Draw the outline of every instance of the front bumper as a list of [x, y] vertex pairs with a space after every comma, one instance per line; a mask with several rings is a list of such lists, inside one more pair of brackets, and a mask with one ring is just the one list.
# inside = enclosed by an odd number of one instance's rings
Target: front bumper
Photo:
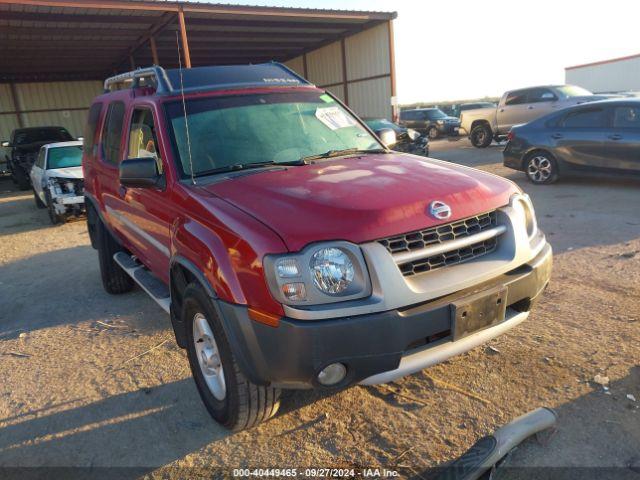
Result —
[[60, 214], [73, 213], [78, 214], [84, 211], [85, 199], [83, 195], [63, 194], [64, 195], [59, 195], [53, 198], [52, 199], [56, 213]]
[[439, 133], [445, 135], [458, 135], [459, 133], [460, 124], [456, 123], [446, 123], [441, 125], [439, 124], [436, 125]]
[[[247, 307], [219, 302], [219, 311], [236, 358], [245, 375], [255, 383], [272, 385], [284, 388], [322, 388], [316, 379], [318, 372], [331, 363], [340, 362], [347, 366], [347, 377], [336, 387], [342, 387], [357, 383], [370, 384], [386, 382], [417, 371], [468, 350], [503, 333], [525, 319], [533, 303], [548, 284], [551, 273], [552, 249], [547, 243], [539, 254], [529, 262], [483, 283], [425, 303], [391, 311], [334, 319], [310, 321], [283, 318], [277, 328], [254, 322], [248, 316]], [[506, 288], [506, 320], [454, 342], [452, 334], [452, 303], [476, 293], [490, 290], [498, 287]]]

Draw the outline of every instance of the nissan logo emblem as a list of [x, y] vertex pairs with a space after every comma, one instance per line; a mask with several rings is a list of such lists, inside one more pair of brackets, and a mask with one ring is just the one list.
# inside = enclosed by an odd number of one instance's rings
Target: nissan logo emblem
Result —
[[442, 201], [433, 201], [429, 206], [429, 213], [434, 217], [441, 220], [445, 220], [451, 217], [452, 212], [450, 207]]

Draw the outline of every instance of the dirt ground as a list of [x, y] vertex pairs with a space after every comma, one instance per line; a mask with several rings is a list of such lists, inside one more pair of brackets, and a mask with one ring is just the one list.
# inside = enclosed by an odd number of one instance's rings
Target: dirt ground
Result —
[[[285, 393], [278, 416], [253, 430], [232, 435], [215, 424], [203, 408], [190, 375], [186, 354], [175, 345], [168, 317], [141, 291], [114, 297], [102, 291], [96, 252], [91, 249], [83, 220], [52, 227], [44, 210], [36, 210], [31, 192], [17, 192], [8, 179], [0, 180], [0, 462], [0, 467], [86, 467], [86, 473], [108, 472], [108, 477], [134, 478], [143, 475], [166, 478], [182, 478], [227, 473], [236, 467], [324, 467], [347, 466], [400, 468], [405, 475], [427, 478], [427, 470], [457, 457], [479, 439], [514, 418], [541, 405], [555, 408], [559, 416], [558, 431], [547, 443], [528, 440], [511, 454], [495, 478], [521, 478], [534, 471], [534, 478], [558, 478], [560, 470], [533, 467], [611, 467], [599, 478], [640, 478], [640, 179], [610, 178], [567, 178], [552, 186], [531, 186], [521, 174], [501, 167], [500, 146], [474, 150], [466, 140], [432, 142], [432, 156], [482, 168], [514, 180], [533, 198], [540, 224], [556, 251], [552, 283], [528, 321], [488, 345], [392, 384], [374, 387], [354, 387], [326, 397], [313, 392]], [[609, 391], [593, 381], [597, 374], [609, 377]], [[585, 478], [575, 470], [565, 470], [569, 478]], [[100, 467], [129, 467], [106, 471]]]

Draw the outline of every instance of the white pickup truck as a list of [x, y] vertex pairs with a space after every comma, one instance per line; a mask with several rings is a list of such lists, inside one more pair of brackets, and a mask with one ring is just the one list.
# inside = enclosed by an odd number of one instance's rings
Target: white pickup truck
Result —
[[596, 95], [585, 89], [571, 85], [559, 85], [557, 86], [541, 86], [509, 91], [502, 96], [497, 107], [482, 108], [464, 111], [461, 115], [461, 128], [465, 130], [473, 145], [478, 148], [484, 148], [490, 145], [493, 139], [499, 140], [507, 135], [514, 125], [527, 123], [553, 111], [581, 103], [599, 100], [611, 97], [603, 95]]

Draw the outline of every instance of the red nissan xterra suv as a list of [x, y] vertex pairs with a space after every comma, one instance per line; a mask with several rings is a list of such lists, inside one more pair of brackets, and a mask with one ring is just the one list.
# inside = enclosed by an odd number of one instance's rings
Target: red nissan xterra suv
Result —
[[552, 252], [537, 224], [532, 204], [513, 182], [471, 168], [390, 151], [361, 120], [331, 94], [313, 86], [280, 63], [258, 65], [202, 67], [181, 71], [153, 67], [110, 78], [105, 83], [106, 93], [96, 98], [90, 109], [83, 158], [89, 231], [93, 247], [97, 249], [104, 288], [111, 294], [127, 292], [137, 283], [170, 315], [177, 343], [187, 350], [191, 369], [203, 402], [216, 421], [233, 430], [251, 427], [277, 411], [280, 389], [331, 388], [388, 382], [442, 361], [500, 335], [527, 318], [532, 305], [550, 280]]

